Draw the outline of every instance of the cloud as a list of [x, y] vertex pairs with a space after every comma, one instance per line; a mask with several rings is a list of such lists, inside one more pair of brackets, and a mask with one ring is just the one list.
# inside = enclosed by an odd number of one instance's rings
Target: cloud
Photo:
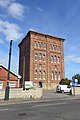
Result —
[[12, 2], [16, 0], [14, 0], [0, 0], [0, 6], [2, 7], [6, 7]]
[[28, 11], [30, 9], [28, 7], [24, 6], [21, 4], [17, 2], [15, 1], [17, 0], [0, 0], [0, 6], [6, 9], [6, 12], [14, 18], [18, 19], [19, 20], [23, 20], [24, 16], [25, 10]]
[[8, 13], [13, 17], [19, 20], [22, 20], [24, 18], [25, 8], [24, 6], [19, 3], [14, 2], [16, 3], [11, 3], [9, 7], [8, 8]]
[[0, 38], [0, 44], [4, 43], [3, 42]]
[[0, 6], [3, 7], [7, 7], [9, 5], [10, 1], [11, 0], [0, 0]]
[[70, 56], [66, 56], [65, 59], [65, 63], [71, 63], [71, 62], [75, 63], [79, 63], [80, 65], [80, 57], [72, 55], [68, 55]]
[[16, 41], [17, 40], [22, 36], [22, 33], [19, 31], [21, 31], [20, 27], [16, 24], [8, 22], [9, 21], [4, 21], [0, 20], [0, 32], [4, 34], [6, 37], [6, 39], [7, 41], [12, 40]]
[[43, 12], [43, 9], [39, 7], [36, 7], [38, 11], [39, 10], [41, 12]]

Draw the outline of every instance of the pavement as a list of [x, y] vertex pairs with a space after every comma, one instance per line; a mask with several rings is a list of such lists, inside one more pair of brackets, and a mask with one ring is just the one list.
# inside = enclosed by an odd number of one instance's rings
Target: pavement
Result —
[[54, 101], [66, 100], [75, 99], [80, 99], [80, 96], [73, 96], [68, 94], [58, 93], [51, 91], [43, 91], [43, 97], [39, 99], [11, 99], [6, 101], [4, 100], [0, 100], [0, 106], [14, 104], [21, 104], [28, 103], [37, 102], [41, 102]]

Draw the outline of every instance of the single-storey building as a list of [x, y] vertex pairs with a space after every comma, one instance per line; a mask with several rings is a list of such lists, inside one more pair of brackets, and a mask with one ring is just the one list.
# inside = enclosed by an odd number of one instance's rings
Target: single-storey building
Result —
[[[4, 65], [0, 65], [0, 89], [5, 89], [5, 88], [7, 84], [7, 82], [8, 70]], [[19, 80], [20, 76], [11, 71], [10, 72], [10, 77], [9, 84], [10, 88], [19, 88]]]

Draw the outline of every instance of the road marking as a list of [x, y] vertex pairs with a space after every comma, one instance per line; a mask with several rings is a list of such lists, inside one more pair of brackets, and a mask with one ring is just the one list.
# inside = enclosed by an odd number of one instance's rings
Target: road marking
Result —
[[47, 104], [35, 105], [31, 107], [41, 107], [50, 106], [63, 105], [68, 103], [56, 103], [54, 104]]
[[7, 111], [9, 109], [0, 109], [0, 112]]

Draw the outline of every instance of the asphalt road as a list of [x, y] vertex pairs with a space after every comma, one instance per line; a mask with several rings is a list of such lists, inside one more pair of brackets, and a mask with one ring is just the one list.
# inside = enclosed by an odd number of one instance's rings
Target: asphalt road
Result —
[[60, 100], [59, 99], [56, 101], [57, 100], [53, 101], [40, 102], [30, 103], [26, 103], [7, 105], [0, 106], [0, 120], [6, 120], [4, 119], [9, 120], [80, 120], [80, 99], [76, 99]]

